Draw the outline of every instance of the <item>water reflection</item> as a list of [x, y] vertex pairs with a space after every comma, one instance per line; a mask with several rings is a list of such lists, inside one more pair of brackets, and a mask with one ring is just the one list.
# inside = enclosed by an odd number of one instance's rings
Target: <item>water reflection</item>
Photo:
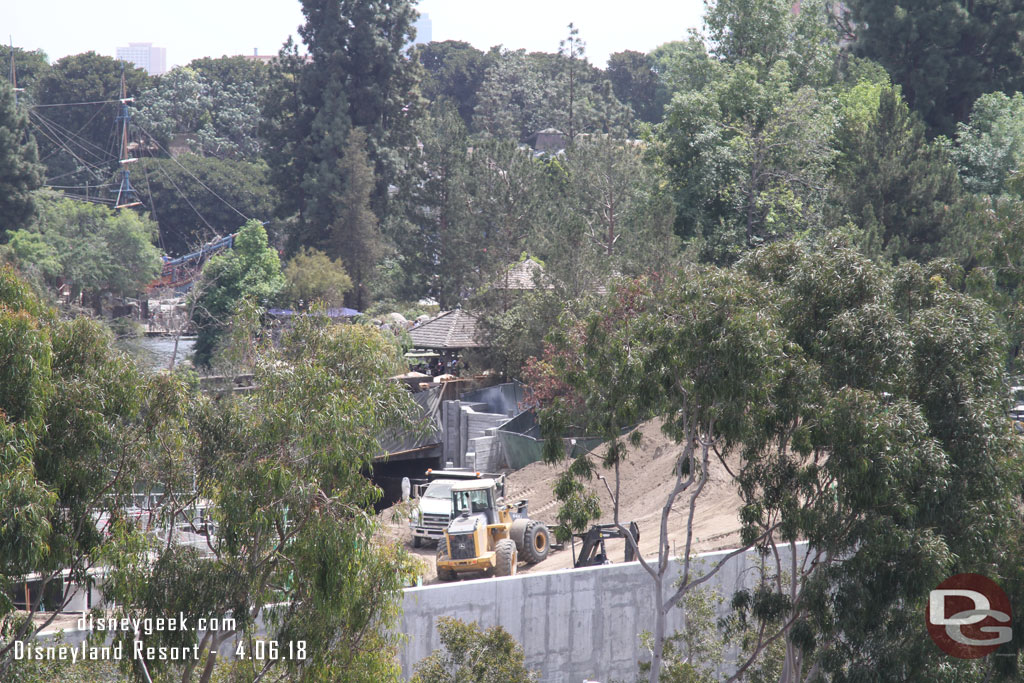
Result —
[[[118, 339], [115, 343], [117, 347], [130, 355], [143, 367], [153, 371], [163, 370], [168, 368], [174, 349], [174, 337], [139, 337], [135, 338]], [[191, 355], [195, 339], [183, 337], [179, 340], [176, 359], [176, 364], [181, 362]]]

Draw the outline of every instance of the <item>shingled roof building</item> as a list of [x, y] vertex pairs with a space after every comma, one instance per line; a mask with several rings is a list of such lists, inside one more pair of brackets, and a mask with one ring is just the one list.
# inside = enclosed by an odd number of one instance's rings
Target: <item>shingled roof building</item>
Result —
[[507, 268], [505, 272], [498, 276], [492, 285], [492, 289], [515, 291], [531, 291], [537, 289], [553, 289], [553, 286], [544, 274], [544, 267], [540, 262], [530, 257], [526, 257]]
[[478, 339], [477, 328], [477, 319], [468, 312], [458, 309], [443, 313], [409, 331], [414, 348], [452, 351], [471, 348], [480, 348], [486, 346]]

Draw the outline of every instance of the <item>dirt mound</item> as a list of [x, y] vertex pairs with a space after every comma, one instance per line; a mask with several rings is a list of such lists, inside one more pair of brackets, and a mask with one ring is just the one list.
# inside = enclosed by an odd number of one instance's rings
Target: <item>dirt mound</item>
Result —
[[[651, 420], [640, 427], [641, 441], [638, 447], [628, 445], [625, 461], [620, 465], [619, 497], [620, 503], [619, 520], [625, 525], [634, 520], [640, 528], [640, 550], [646, 558], [657, 554], [660, 516], [668, 496], [675, 483], [673, 469], [681, 448], [661, 432], [661, 421]], [[697, 503], [693, 531], [692, 552], [702, 552], [737, 546], [739, 540], [739, 510], [741, 502], [735, 485], [721, 464], [713, 459], [708, 481]], [[552, 492], [556, 480], [564, 465], [553, 467], [539, 461], [507, 476], [506, 498], [510, 500], [528, 498], [530, 517], [551, 525], [555, 524], [559, 505]], [[403, 543], [409, 551], [421, 557], [429, 567], [424, 576], [424, 583], [436, 581], [433, 559], [437, 550], [431, 545], [417, 549], [412, 548], [412, 538], [406, 522], [396, 521], [400, 505], [380, 512], [385, 535]], [[615, 492], [615, 472], [598, 467], [598, 473], [606, 479], [586, 482], [586, 487], [598, 496], [602, 513], [600, 523], [613, 523], [613, 504], [608, 488]], [[669, 542], [674, 552], [682, 552], [686, 541], [686, 518], [690, 496], [685, 494], [676, 500], [669, 522]], [[544, 561], [531, 567], [521, 565], [519, 571], [543, 571], [572, 567], [573, 555], [568, 545], [561, 551], [555, 551]], [[607, 543], [608, 556], [615, 562], [622, 562], [624, 555], [624, 540], [614, 540]], [[603, 447], [598, 447], [592, 455], [603, 454]], [[727, 458], [731, 468], [736, 458]]]

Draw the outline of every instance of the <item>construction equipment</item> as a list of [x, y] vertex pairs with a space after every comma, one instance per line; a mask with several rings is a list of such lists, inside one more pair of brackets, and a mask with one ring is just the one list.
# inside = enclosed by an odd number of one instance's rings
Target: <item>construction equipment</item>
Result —
[[[626, 538], [624, 532], [615, 524], [593, 525], [586, 533], [574, 534], [573, 544], [574, 568], [610, 564], [605, 544], [605, 540], [617, 538]], [[625, 547], [625, 562], [630, 562], [636, 559], [634, 548], [627, 540]], [[630, 522], [628, 531], [637, 544], [640, 538], [638, 526], [635, 522]], [[581, 538], [582, 544], [578, 557], [576, 553], [575, 538]]]
[[547, 558], [550, 547], [549, 529], [542, 523], [528, 517], [528, 501], [522, 500], [509, 504], [499, 495], [499, 482], [494, 479], [480, 479], [455, 483], [451, 489], [454, 517], [445, 531], [444, 539], [439, 541], [436, 562], [438, 578], [445, 581], [455, 580], [460, 572], [483, 572], [500, 576], [510, 576], [516, 573], [520, 557], [531, 565]]
[[456, 469], [439, 470], [427, 469], [426, 478], [414, 481], [414, 488], [417, 500], [416, 508], [409, 522], [409, 526], [413, 537], [413, 546], [419, 548], [425, 541], [443, 541], [445, 531], [453, 516], [451, 488], [455, 483], [469, 479], [493, 478], [498, 484], [499, 493], [503, 494], [505, 482], [504, 475], [491, 475], [475, 471]]

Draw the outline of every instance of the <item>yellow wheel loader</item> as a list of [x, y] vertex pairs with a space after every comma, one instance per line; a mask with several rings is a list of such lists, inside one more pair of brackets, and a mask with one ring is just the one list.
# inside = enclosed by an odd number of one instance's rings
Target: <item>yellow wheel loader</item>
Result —
[[543, 523], [529, 519], [526, 499], [508, 505], [499, 494], [498, 483], [493, 479], [479, 479], [453, 484], [451, 489], [453, 517], [438, 545], [436, 565], [439, 579], [446, 581], [454, 580], [462, 572], [482, 572], [499, 576], [515, 575], [520, 558], [531, 565], [547, 558], [550, 546], [549, 532]]

